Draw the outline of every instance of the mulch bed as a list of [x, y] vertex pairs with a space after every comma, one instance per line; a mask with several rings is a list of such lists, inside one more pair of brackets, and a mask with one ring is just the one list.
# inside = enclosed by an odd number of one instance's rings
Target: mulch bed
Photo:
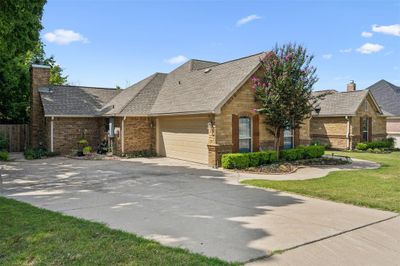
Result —
[[285, 162], [277, 163], [266, 165], [255, 167], [250, 167], [246, 169], [236, 170], [242, 172], [258, 173], [265, 174], [290, 174], [296, 172], [298, 169], [307, 167], [308, 166], [316, 166], [335, 165], [339, 165], [350, 164], [351, 162], [339, 159], [331, 158], [320, 158], [316, 159], [301, 160], [292, 162]]

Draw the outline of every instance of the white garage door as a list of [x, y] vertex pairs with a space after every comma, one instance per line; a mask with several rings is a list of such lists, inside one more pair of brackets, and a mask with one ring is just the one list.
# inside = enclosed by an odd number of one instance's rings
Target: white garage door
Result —
[[208, 117], [199, 117], [193, 118], [159, 118], [158, 123], [158, 150], [160, 155], [163, 156], [206, 164], [208, 163], [208, 150], [207, 146], [208, 142], [208, 131], [207, 127], [208, 121]]

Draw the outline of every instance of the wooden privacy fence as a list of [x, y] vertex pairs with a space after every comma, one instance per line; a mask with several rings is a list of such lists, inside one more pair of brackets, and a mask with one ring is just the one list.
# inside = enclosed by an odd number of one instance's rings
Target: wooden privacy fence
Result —
[[0, 124], [0, 135], [5, 137], [8, 141], [8, 151], [11, 152], [20, 152], [24, 151], [28, 144], [29, 129], [27, 124]]

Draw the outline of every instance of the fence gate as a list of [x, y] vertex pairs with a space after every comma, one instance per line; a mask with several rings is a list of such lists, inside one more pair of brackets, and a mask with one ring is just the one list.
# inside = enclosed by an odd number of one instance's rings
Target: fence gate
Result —
[[28, 143], [27, 144], [29, 134], [28, 133], [28, 125], [26, 124], [0, 124], [0, 135], [5, 137], [8, 141], [8, 151], [11, 152], [22, 152], [26, 148]]

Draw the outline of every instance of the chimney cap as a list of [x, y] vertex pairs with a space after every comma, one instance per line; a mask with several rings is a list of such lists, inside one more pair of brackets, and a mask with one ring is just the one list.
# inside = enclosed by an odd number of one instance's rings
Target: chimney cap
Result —
[[31, 67], [34, 68], [42, 68], [49, 69], [52, 68], [48, 65], [34, 64], [32, 64]]

